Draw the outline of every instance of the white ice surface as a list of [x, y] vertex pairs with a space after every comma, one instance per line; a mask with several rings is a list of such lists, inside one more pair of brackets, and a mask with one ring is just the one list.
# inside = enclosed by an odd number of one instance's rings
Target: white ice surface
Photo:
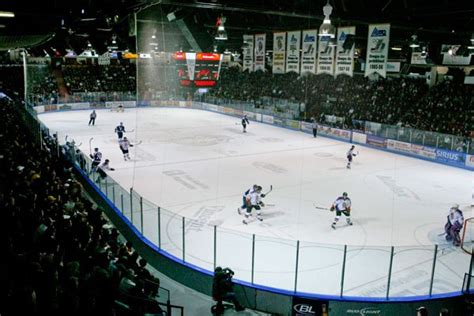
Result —
[[[356, 145], [359, 155], [354, 158], [352, 169], [346, 169], [345, 155], [351, 144], [251, 121], [246, 133], [242, 133], [239, 119], [207, 111], [175, 108], [148, 108], [144, 109], [128, 109], [122, 114], [99, 109], [95, 126], [88, 126], [89, 111], [55, 112], [38, 116], [53, 132], [58, 131], [61, 140], [74, 138], [84, 152], [89, 153], [89, 139], [93, 137], [92, 148], [98, 147], [116, 170], [109, 175], [127, 189], [131, 187], [145, 199], [161, 207], [161, 247], [175, 256], [182, 258], [182, 216], [186, 217], [185, 260], [209, 270], [213, 268], [214, 225], [217, 226], [217, 264], [234, 268], [237, 279], [251, 281], [252, 234], [255, 234], [254, 283], [291, 290], [295, 287], [296, 241], [300, 240], [297, 289], [303, 292], [339, 295], [344, 244], [348, 245], [344, 295], [385, 296], [391, 246], [395, 246], [390, 296], [427, 295], [432, 266], [434, 243], [440, 246], [436, 267], [433, 294], [461, 290], [462, 278], [468, 267], [469, 257], [445, 242], [442, 234], [448, 210], [453, 203], [459, 203], [464, 210], [466, 218], [472, 216], [470, 208], [472, 172]], [[242, 193], [255, 183], [262, 185], [266, 192], [271, 184], [274, 190], [263, 200], [270, 205], [263, 210], [264, 221], [244, 225], [236, 210], [241, 203]], [[335, 231], [330, 226], [335, 214], [314, 207], [328, 207], [344, 190], [352, 200], [352, 226], [347, 226], [343, 216]], [[134, 143], [142, 141], [141, 145], [131, 148], [132, 161], [123, 161], [113, 129], [122, 121], [127, 130], [135, 130], [125, 135]], [[144, 235], [153, 242], [158, 242], [157, 209], [150, 203], [144, 203]], [[140, 227], [139, 211], [134, 217], [134, 224]]]

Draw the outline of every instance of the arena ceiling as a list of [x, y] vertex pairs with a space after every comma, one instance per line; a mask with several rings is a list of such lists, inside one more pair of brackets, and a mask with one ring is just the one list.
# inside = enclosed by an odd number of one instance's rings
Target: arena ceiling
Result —
[[[322, 7], [326, 4], [327, 0], [249, 0], [245, 1], [225, 0], [162, 0], [159, 5], [152, 5], [158, 1], [116, 0], [80, 0], [72, 1], [50, 0], [31, 2], [23, 0], [8, 0], [0, 2], [0, 11], [14, 11], [15, 18], [0, 18], [0, 37], [45, 34], [55, 35], [46, 45], [62, 51], [66, 48], [83, 49], [89, 40], [99, 51], [104, 50], [114, 33], [120, 47], [134, 49], [134, 39], [129, 32], [133, 22], [128, 17], [131, 12], [142, 10], [138, 19], [144, 23], [157, 24], [153, 26], [172, 40], [168, 42], [176, 44], [167, 46], [167, 50], [188, 49], [189, 37], [183, 36], [182, 21], [202, 50], [209, 51], [217, 45], [219, 50], [240, 51], [242, 46], [242, 35], [263, 32], [269, 34], [275, 31], [285, 31], [320, 27], [323, 17]], [[451, 44], [468, 44], [474, 32], [474, 1], [421, 0], [329, 0], [334, 9], [331, 18], [334, 25], [357, 26], [356, 44], [363, 49], [367, 39], [367, 24], [390, 22], [392, 26], [390, 41], [392, 45], [407, 46], [412, 35], [416, 34], [421, 42], [434, 47], [442, 43]], [[225, 41], [214, 41], [216, 18], [223, 14], [226, 18], [225, 26], [229, 39]], [[271, 38], [267, 35], [267, 50], [272, 48]], [[167, 17], [169, 13], [173, 13], [176, 19], [170, 22]]]

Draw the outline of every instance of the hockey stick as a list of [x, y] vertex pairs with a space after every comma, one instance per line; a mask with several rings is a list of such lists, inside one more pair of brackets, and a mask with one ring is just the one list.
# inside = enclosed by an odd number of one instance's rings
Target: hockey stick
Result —
[[270, 190], [267, 192], [263, 194], [266, 196], [272, 191], [272, 185], [270, 185]]
[[92, 154], [92, 148], [91, 150], [92, 147], [91, 146], [93, 138], [92, 136], [89, 140], [89, 146], [91, 156]]
[[316, 209], [323, 210], [329, 210], [329, 208], [322, 207], [318, 206], [313, 203], [313, 205]]
[[126, 131], [126, 133], [130, 133], [134, 132], [134, 129], [130, 129], [132, 130]]
[[133, 145], [136, 146], [137, 146], [141, 144], [142, 143], [141, 139], [140, 141]]
[[446, 235], [446, 232], [444, 232], [440, 234], [437, 235], [440, 236]]
[[67, 143], [68, 135], [66, 135], [65, 138], [65, 143]]

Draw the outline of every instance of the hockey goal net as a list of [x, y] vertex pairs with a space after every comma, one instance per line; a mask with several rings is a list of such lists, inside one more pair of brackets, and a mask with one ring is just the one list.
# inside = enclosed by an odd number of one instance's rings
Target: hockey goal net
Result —
[[461, 233], [461, 247], [466, 253], [471, 254], [473, 253], [474, 243], [474, 217], [469, 218], [465, 219]]

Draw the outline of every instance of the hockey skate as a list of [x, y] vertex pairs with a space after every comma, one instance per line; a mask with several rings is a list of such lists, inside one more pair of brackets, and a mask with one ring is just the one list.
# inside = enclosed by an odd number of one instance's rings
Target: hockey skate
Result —
[[259, 221], [263, 221], [263, 218], [262, 217], [258, 215], [257, 218]]
[[346, 221], [348, 225], [352, 226], [353, 224], [354, 223], [350, 220], [348, 220]]
[[237, 210], [239, 215], [241, 215], [242, 214], [240, 206]]
[[330, 226], [335, 230], [336, 228], [336, 223], [334, 223]]
[[241, 222], [243, 222], [243, 224], [247, 225], [248, 223], [245, 219]]

